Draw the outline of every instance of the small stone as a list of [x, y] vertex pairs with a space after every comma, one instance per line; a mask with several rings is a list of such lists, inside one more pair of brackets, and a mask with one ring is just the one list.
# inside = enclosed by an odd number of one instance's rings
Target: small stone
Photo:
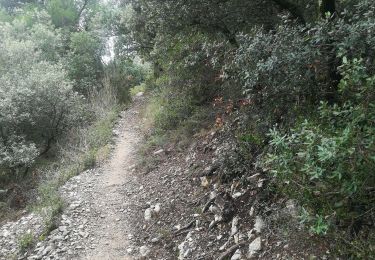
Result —
[[67, 227], [65, 226], [61, 226], [58, 228], [60, 232], [66, 232], [67, 231]]
[[239, 233], [237, 233], [233, 236], [234, 238], [235, 243], [237, 244], [242, 241], [244, 240], [245, 236], [243, 234], [238, 232]]
[[205, 188], [207, 188], [209, 186], [209, 182], [207, 178], [208, 177], [203, 176], [205, 177], [202, 177], [200, 178], [201, 182], [201, 186]]
[[50, 246], [48, 246], [43, 250], [42, 255], [45, 256], [52, 250], [52, 247]]
[[139, 250], [140, 254], [142, 257], [146, 257], [148, 254], [149, 256], [150, 250], [147, 246], [143, 245], [145, 246], [141, 246]]
[[191, 252], [191, 249], [188, 242], [187, 241], [183, 241], [178, 247], [179, 253], [178, 259], [181, 260], [187, 259], [187, 258]]
[[251, 218], [254, 214], [254, 212], [255, 210], [253, 206], [250, 208], [249, 214]]
[[154, 212], [157, 213], [159, 213], [161, 209], [161, 204], [159, 203], [157, 203], [154, 208]]
[[55, 235], [57, 236], [52, 237], [51, 241], [54, 242], [63, 240], [63, 236], [59, 235]]
[[144, 213], [145, 220], [148, 221], [150, 220], [152, 216], [152, 212], [151, 208], [147, 208]]
[[220, 251], [224, 251], [230, 242], [232, 240], [228, 239], [229, 240], [225, 242], [219, 249]]
[[159, 242], [159, 238], [157, 236], [155, 239], [154, 237], [151, 241], [152, 243], [156, 243]]
[[296, 200], [290, 199], [287, 201], [286, 202], [286, 207], [285, 207], [287, 212], [293, 217], [297, 218], [299, 214], [298, 210], [299, 212]]
[[232, 236], [236, 234], [238, 231], [238, 227], [237, 229], [238, 223], [239, 218], [237, 216], [233, 218], [232, 223], [231, 234]]
[[6, 238], [11, 234], [8, 230], [4, 230], [2, 236]]
[[217, 196], [217, 192], [216, 191], [212, 191], [210, 194], [209, 198], [212, 199], [216, 198]]
[[257, 216], [255, 220], [254, 229], [257, 233], [261, 233], [265, 225], [263, 219], [259, 216]]

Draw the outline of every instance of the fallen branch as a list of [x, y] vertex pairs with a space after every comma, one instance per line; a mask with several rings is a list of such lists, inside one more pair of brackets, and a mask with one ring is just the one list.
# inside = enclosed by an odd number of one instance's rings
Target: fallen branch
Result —
[[178, 237], [178, 236], [186, 234], [190, 232], [190, 230], [183, 230], [185, 231], [177, 232], [174, 234], [174, 237]]
[[194, 225], [195, 221], [196, 220], [193, 220], [186, 225], [180, 229], [174, 232], [174, 235], [177, 236], [184, 232], [185, 231], [189, 229]]
[[221, 219], [215, 220], [211, 223], [210, 224], [207, 231], [208, 232], [213, 228], [220, 223], [224, 222], [222, 218], [219, 218]]
[[204, 205], [204, 206], [202, 210], [202, 213], [204, 213], [208, 210], [210, 206], [214, 201], [216, 197], [212, 198]]
[[218, 260], [223, 260], [230, 257], [239, 247], [243, 246], [246, 242], [247, 241], [242, 241], [244, 242], [241, 242], [233, 246], [228, 249], [222, 254], [216, 259]]

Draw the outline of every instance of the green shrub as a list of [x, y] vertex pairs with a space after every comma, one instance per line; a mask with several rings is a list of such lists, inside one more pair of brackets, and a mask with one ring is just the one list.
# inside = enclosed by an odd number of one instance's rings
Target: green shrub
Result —
[[135, 96], [136, 94], [141, 92], [145, 92], [146, 88], [146, 84], [144, 83], [141, 84], [136, 86], [135, 86], [130, 89], [130, 92], [131, 96]]
[[61, 40], [59, 33], [50, 26], [38, 24], [29, 27], [23, 20], [16, 20], [11, 23], [0, 23], [0, 36], [2, 40], [0, 44], [0, 129], [0, 168], [4, 168], [13, 173], [20, 169], [29, 167], [34, 161], [36, 157], [48, 151], [53, 143], [69, 128], [84, 121], [85, 115], [85, 105], [81, 96], [73, 91], [72, 84], [67, 78], [67, 74], [62, 63], [58, 62], [43, 50], [48, 49], [53, 52], [58, 49], [57, 45]]
[[367, 223], [374, 212], [374, 202], [373, 190], [375, 182], [375, 126], [375, 74], [370, 75], [363, 61], [356, 59], [351, 61], [344, 57], [343, 64], [340, 68], [342, 76], [339, 86], [339, 104], [330, 105], [326, 102], [321, 103], [318, 116], [297, 124], [288, 134], [275, 129], [270, 132], [270, 150], [263, 162], [263, 167], [275, 175], [279, 189], [290, 196], [299, 200], [308, 214], [307, 220], [311, 227], [312, 231], [318, 234], [334, 231], [337, 226], [349, 227], [350, 235], [357, 234], [364, 228], [363, 223]]
[[140, 85], [145, 79], [148, 72], [146, 67], [135, 63], [127, 58], [124, 60], [115, 60], [108, 64], [106, 69], [107, 73], [107, 76], [109, 83], [116, 92], [116, 96], [119, 104], [124, 104], [132, 99], [130, 95], [131, 89], [135, 86]]
[[322, 100], [332, 104], [338, 101], [338, 93], [337, 86], [340, 80], [340, 75], [337, 68], [341, 63], [344, 56], [348, 59], [363, 58], [367, 70], [374, 69], [374, 62], [373, 47], [375, 42], [374, 9], [370, 1], [364, 1], [351, 11], [339, 15], [334, 19], [319, 20], [314, 24], [306, 26], [286, 20], [283, 24], [278, 26], [274, 31], [266, 32], [261, 28], [254, 28], [251, 33], [238, 35], [240, 45], [233, 57], [225, 67], [225, 73], [227, 80], [233, 84], [239, 84], [247, 97], [251, 100], [255, 113], [259, 114], [269, 127], [276, 123], [280, 125], [293, 124], [299, 115], [307, 115], [314, 112], [316, 108]]
[[70, 79], [74, 81], [74, 90], [87, 96], [90, 91], [99, 87], [98, 83], [102, 77], [104, 73], [103, 65], [101, 59], [104, 53], [104, 44], [102, 39], [95, 34], [87, 31], [80, 32], [75, 32], [71, 34], [70, 43], [70, 51], [67, 58], [68, 62], [67, 70]]
[[34, 235], [31, 233], [27, 233], [23, 235], [19, 238], [19, 247], [21, 252], [23, 252], [30, 248], [35, 242]]

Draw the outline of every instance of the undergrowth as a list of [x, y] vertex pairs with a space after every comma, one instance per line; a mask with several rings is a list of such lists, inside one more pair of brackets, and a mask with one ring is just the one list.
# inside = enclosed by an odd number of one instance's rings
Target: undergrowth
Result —
[[32, 247], [32, 246], [35, 242], [35, 239], [33, 234], [31, 233], [26, 233], [20, 237], [18, 241], [19, 248], [21, 252], [25, 252], [27, 250]]
[[81, 142], [75, 147], [75, 151], [68, 156], [64, 156], [60, 165], [55, 166], [51, 169], [45, 169], [45, 179], [38, 189], [39, 196], [39, 200], [33, 209], [42, 212], [46, 222], [46, 227], [48, 230], [53, 229], [54, 218], [62, 211], [64, 205], [58, 191], [59, 187], [71, 178], [86, 170], [94, 167], [104, 161], [110, 155], [110, 143], [112, 136], [112, 130], [119, 111], [117, 107], [115, 107], [92, 125], [86, 129], [80, 129], [77, 134]]
[[43, 162], [44, 167], [39, 167], [35, 169], [40, 176], [41, 181], [38, 187], [38, 197], [36, 203], [31, 208], [39, 213], [43, 216], [45, 224], [45, 230], [39, 239], [44, 239], [50, 231], [55, 228], [60, 214], [64, 207], [64, 203], [59, 193], [59, 187], [65, 184], [68, 180], [84, 171], [99, 165], [109, 157], [111, 150], [112, 131], [117, 118], [118, 114], [122, 107], [117, 104], [115, 96], [110, 93], [107, 89], [105, 93], [95, 93], [91, 98], [92, 109], [94, 118], [90, 126], [72, 129], [61, 142], [56, 144], [55, 153], [56, 153], [52, 159]]
[[144, 122], [144, 127], [149, 130], [146, 140], [140, 150], [142, 156], [140, 165], [144, 167], [146, 172], [150, 171], [157, 166], [161, 159], [160, 157], [151, 154], [158, 149], [173, 149], [177, 151], [181, 151], [191, 144], [192, 137], [213, 122], [214, 114], [209, 104], [196, 104], [193, 99], [185, 96], [175, 95], [169, 87], [165, 85], [165, 81], [160, 79], [155, 82], [149, 82], [149, 84], [155, 84], [151, 87], [146, 85], [146, 89], [156, 87], [160, 90], [156, 92], [151, 90], [151, 94], [148, 102], [143, 112]]

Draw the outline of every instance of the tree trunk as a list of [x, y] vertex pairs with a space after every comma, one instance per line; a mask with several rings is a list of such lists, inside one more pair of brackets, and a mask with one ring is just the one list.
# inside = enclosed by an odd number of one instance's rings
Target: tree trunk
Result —
[[322, 0], [321, 7], [320, 5], [321, 14], [322, 18], [325, 18], [327, 12], [329, 12], [332, 16], [336, 11], [336, 5], [335, 0]]

